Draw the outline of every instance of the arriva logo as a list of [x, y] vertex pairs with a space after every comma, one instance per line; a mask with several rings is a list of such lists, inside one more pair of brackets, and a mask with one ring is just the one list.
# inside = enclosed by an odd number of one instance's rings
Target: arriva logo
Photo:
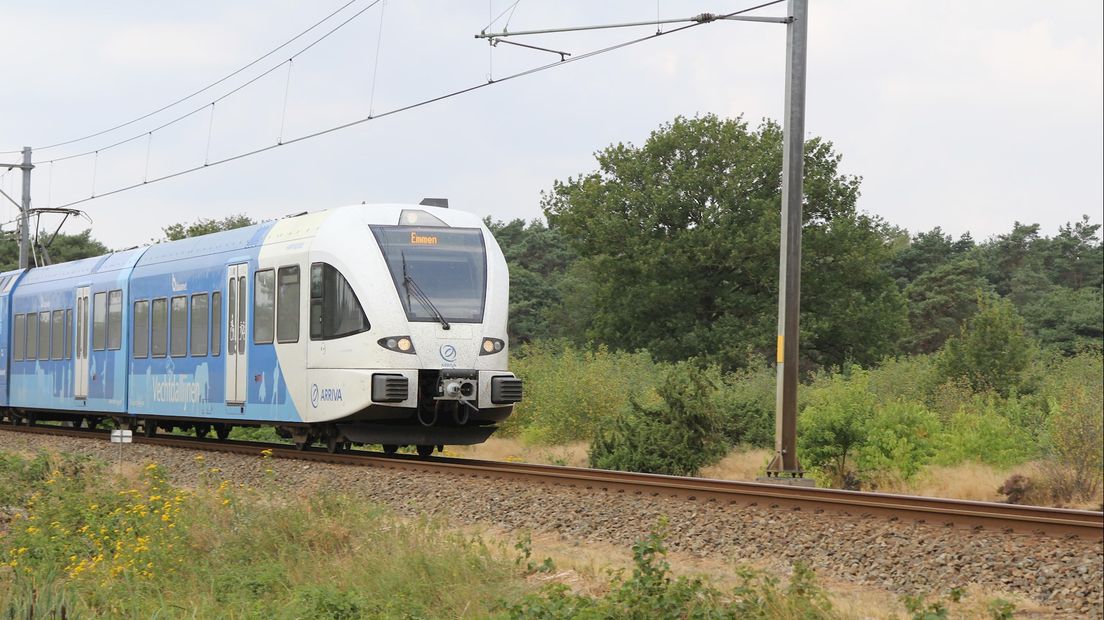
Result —
[[441, 358], [446, 362], [455, 362], [457, 357], [457, 352], [456, 347], [450, 344], [442, 345], [439, 351]]
[[342, 392], [340, 388], [319, 388], [317, 384], [312, 384], [310, 395], [311, 404], [313, 408], [317, 408], [320, 401], [327, 402], [331, 402], [342, 401]]

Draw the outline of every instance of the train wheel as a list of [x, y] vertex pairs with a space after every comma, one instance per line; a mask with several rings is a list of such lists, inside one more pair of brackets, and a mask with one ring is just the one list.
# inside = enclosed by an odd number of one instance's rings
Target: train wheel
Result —
[[217, 439], [221, 441], [225, 441], [228, 437], [233, 428], [233, 425], [223, 424], [216, 424], [214, 428]]
[[296, 450], [303, 451], [308, 447], [310, 443], [309, 439], [301, 440], [294, 440], [293, 444]]
[[383, 453], [388, 456], [392, 456], [396, 454], [398, 450], [399, 446], [392, 444], [383, 444], [382, 447]]
[[197, 439], [204, 439], [208, 434], [210, 430], [210, 426], [206, 424], [197, 424], [194, 428]]
[[337, 452], [343, 445], [342, 443], [338, 441], [338, 437], [335, 435], [331, 435], [325, 438], [325, 443], [326, 451], [332, 454]]
[[143, 433], [145, 437], [154, 437], [157, 433], [157, 426], [156, 422], [149, 420], [143, 421]]
[[416, 450], [419, 457], [424, 458], [431, 456], [433, 454], [435, 447], [434, 445], [417, 445]]

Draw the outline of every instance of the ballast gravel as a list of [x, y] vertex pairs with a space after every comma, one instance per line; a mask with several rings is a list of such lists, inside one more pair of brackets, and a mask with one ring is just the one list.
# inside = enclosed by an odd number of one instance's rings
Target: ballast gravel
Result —
[[[528, 529], [555, 533], [580, 542], [595, 541], [626, 547], [649, 531], [663, 516], [668, 519], [669, 549], [698, 556], [764, 563], [783, 571], [799, 560], [830, 579], [872, 586], [904, 594], [945, 594], [951, 587], [973, 585], [1021, 594], [1068, 617], [1104, 617], [1104, 544], [1099, 542], [968, 530], [867, 518], [632, 495], [515, 481], [277, 459], [134, 444], [126, 446], [122, 459], [135, 465], [155, 462], [165, 467], [174, 484], [194, 486], [215, 467], [222, 478], [251, 486], [270, 480], [292, 492], [331, 489], [389, 506], [400, 515], [433, 515], [458, 526], [468, 527], [484, 523], [507, 529]], [[119, 456], [118, 448], [101, 439], [79, 439], [0, 431], [0, 450], [30, 452], [43, 450], [89, 455], [113, 464]], [[196, 454], [203, 454], [202, 465], [196, 462]]]

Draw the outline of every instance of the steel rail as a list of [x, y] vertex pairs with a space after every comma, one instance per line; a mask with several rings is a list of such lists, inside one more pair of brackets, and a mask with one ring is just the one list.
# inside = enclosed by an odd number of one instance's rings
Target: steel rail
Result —
[[[675, 497], [689, 500], [857, 517], [882, 517], [894, 521], [987, 531], [1079, 538], [1092, 541], [1104, 540], [1104, 513], [1100, 512], [929, 497], [790, 486], [776, 484], [683, 477], [536, 464], [499, 462], [447, 457], [423, 459], [410, 455], [385, 456], [379, 453], [360, 451], [330, 453], [320, 449], [298, 450], [289, 445], [242, 441], [214, 441], [167, 435], [146, 437], [135, 434], [134, 443], [260, 456], [267, 449], [271, 457], [394, 469], [410, 470], [488, 479], [514, 479], [553, 485], [657, 497]], [[105, 440], [109, 431], [82, 430], [45, 426], [0, 426], [4, 430]]]

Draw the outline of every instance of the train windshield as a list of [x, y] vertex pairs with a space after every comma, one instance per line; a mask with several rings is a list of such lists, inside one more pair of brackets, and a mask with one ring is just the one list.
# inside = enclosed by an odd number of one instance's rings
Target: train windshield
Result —
[[486, 281], [486, 254], [481, 229], [429, 228], [394, 226], [371, 226], [373, 230], [409, 319], [413, 321], [482, 322], [484, 312]]

